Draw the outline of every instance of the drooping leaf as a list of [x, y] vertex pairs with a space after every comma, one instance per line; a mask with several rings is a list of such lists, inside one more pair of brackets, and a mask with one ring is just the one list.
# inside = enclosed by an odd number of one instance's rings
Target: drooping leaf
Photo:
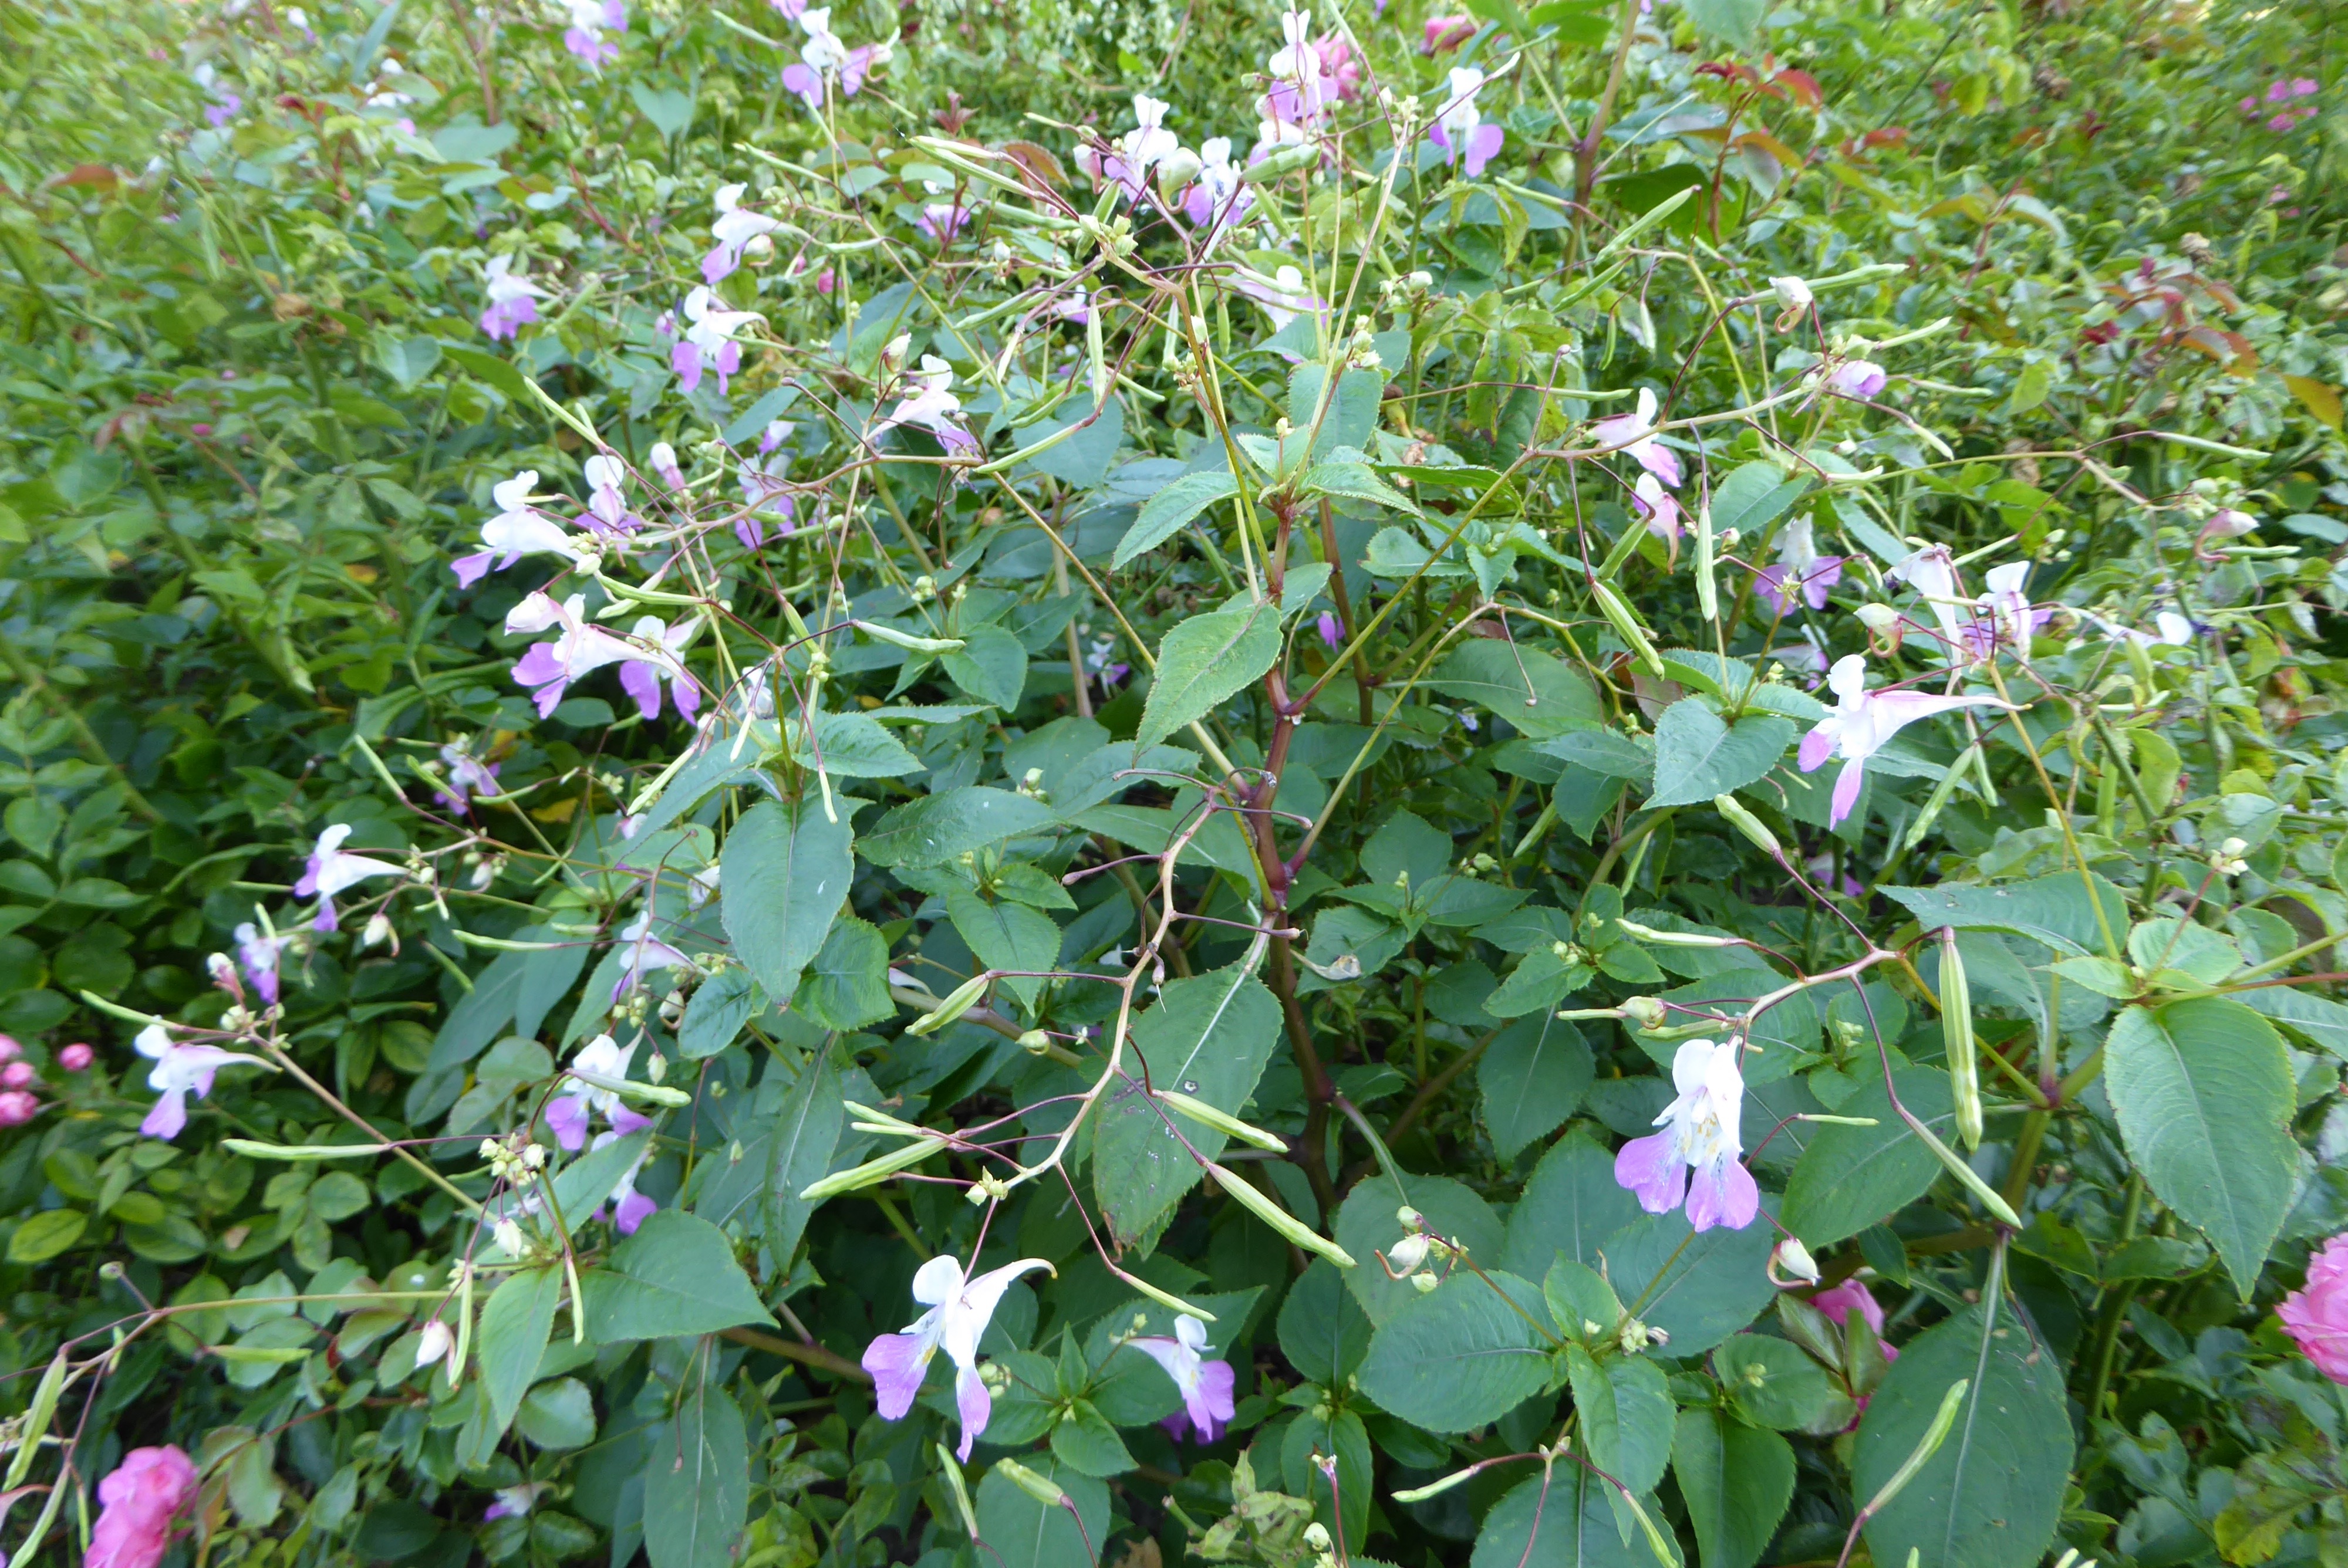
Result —
[[[1828, 1125], [1818, 1129], [1788, 1179], [1783, 1217], [1789, 1229], [1816, 1249], [1859, 1233], [1923, 1195], [1944, 1167], [1893, 1110], [1879, 1071], [1869, 1071], [1863, 1087], [1838, 1108], [1839, 1114], [1875, 1121], [1874, 1126]], [[1946, 1143], [1955, 1136], [1952, 1093], [1946, 1071], [1904, 1067], [1894, 1071], [1893, 1081], [1901, 1102]]]
[[1662, 1478], [1671, 1455], [1674, 1409], [1664, 1375], [1653, 1362], [1637, 1357], [1611, 1357], [1601, 1364], [1577, 1344], [1567, 1350], [1568, 1369], [1587, 1454], [1594, 1464], [1637, 1494], [1651, 1491]]
[[725, 842], [721, 891], [721, 920], [735, 950], [770, 997], [787, 998], [796, 990], [801, 971], [820, 948], [847, 897], [853, 872], [851, 831], [844, 815], [837, 822], [828, 821], [819, 803], [810, 795], [793, 804], [764, 801], [746, 814]]
[[920, 867], [938, 865], [1014, 835], [1046, 830], [1055, 823], [1052, 808], [1025, 795], [987, 786], [967, 785], [920, 797], [892, 809], [856, 841], [857, 854], [873, 865], [890, 867]]
[[512, 1423], [517, 1410], [535, 1377], [551, 1328], [556, 1305], [564, 1286], [561, 1267], [549, 1265], [516, 1271], [498, 1285], [480, 1311], [475, 1345], [482, 1382], [489, 1401], [493, 1429], [501, 1433]]
[[1142, 747], [1163, 742], [1176, 731], [1201, 718], [1268, 671], [1280, 648], [1279, 617], [1272, 605], [1244, 605], [1178, 622], [1165, 636], [1159, 651], [1159, 662], [1136, 739]]
[[647, 1447], [644, 1504], [644, 1544], [654, 1568], [724, 1568], [734, 1560], [736, 1543], [747, 1521], [749, 1500], [749, 1458], [747, 1436], [741, 1411], [720, 1388], [703, 1386], [680, 1401], [675, 1417], [657, 1429]]
[[[1564, 1460], [1544, 1471], [1540, 1467], [1503, 1496], [1485, 1517], [1470, 1558], [1470, 1568], [1662, 1568], [1643, 1532], [1637, 1531], [1625, 1542], [1608, 1498], [1612, 1489], [1581, 1466]], [[1669, 1545], [1672, 1533], [1651, 1499], [1642, 1504]]]
[[1159, 1000], [1132, 1022], [1128, 1075], [1113, 1085], [1097, 1114], [1093, 1143], [1094, 1186], [1105, 1217], [1119, 1239], [1130, 1243], [1149, 1235], [1204, 1173], [1182, 1141], [1208, 1158], [1220, 1158], [1228, 1136], [1151, 1101], [1151, 1089], [1172, 1090], [1240, 1116], [1280, 1038], [1281, 1018], [1277, 999], [1241, 964], [1208, 973], [1166, 983]]
[[1509, 1219], [1501, 1266], [1527, 1277], [1544, 1277], [1554, 1257], [1560, 1254], [1593, 1268], [1598, 1265], [1601, 1244], [1642, 1216], [1639, 1201], [1614, 1178], [1614, 1156], [1578, 1126], [1561, 1138], [1541, 1157]]
[[707, 1221], [677, 1210], [660, 1210], [614, 1249], [605, 1267], [584, 1271], [582, 1278], [589, 1335], [600, 1344], [705, 1334], [742, 1324], [772, 1324], [754, 1286], [736, 1260], [725, 1235]]
[[812, 1053], [785, 1098], [771, 1136], [767, 1186], [767, 1246], [774, 1256], [787, 1261], [794, 1254], [814, 1206], [798, 1194], [829, 1172], [845, 1115], [839, 1074], [824, 1051]]
[[1695, 1536], [1701, 1568], [1754, 1568], [1773, 1536], [1791, 1498], [1797, 1466], [1791, 1446], [1777, 1432], [1748, 1427], [1718, 1409], [1694, 1409], [1679, 1414], [1673, 1443], [1673, 1468]]
[[1358, 1377], [1364, 1391], [1379, 1408], [1432, 1432], [1463, 1432], [1493, 1421], [1546, 1386], [1550, 1376], [1550, 1348], [1528, 1319], [1545, 1321], [1546, 1308], [1539, 1287], [1512, 1275], [1494, 1271], [1489, 1277], [1516, 1305], [1516, 1309], [1479, 1281], [1468, 1288], [1451, 1286], [1406, 1303], [1377, 1329]]
[[1228, 469], [1183, 475], [1159, 490], [1145, 502], [1137, 519], [1119, 542], [1112, 558], [1111, 568], [1119, 568], [1170, 538], [1207, 507], [1238, 494], [1236, 481]]
[[2073, 1457], [2073, 1428], [2065, 1405], [2063, 1364], [2009, 1305], [1984, 1303], [1965, 1308], [1907, 1344], [1872, 1396], [1856, 1438], [1852, 1471], [1856, 1496], [1871, 1498], [1915, 1450], [1951, 1386], [1961, 1378], [1970, 1383], [1952, 1427], [1934, 1455], [1868, 1527], [1866, 1539], [1877, 1563], [1904, 1563], [1911, 1550], [1944, 1568], [2028, 1568], [2044, 1553], [2058, 1519]]
[[1656, 723], [1653, 792], [1648, 804], [1655, 807], [1694, 804], [1756, 782], [1776, 766], [1795, 737], [1792, 721], [1772, 714], [1747, 714], [1730, 726], [1700, 697], [1682, 698], [1664, 712]]
[[2194, 998], [2158, 1008], [2129, 1007], [2116, 1020], [2106, 1043], [2106, 1078], [2127, 1151], [2156, 1196], [2210, 1238], [2244, 1300], [2249, 1299], [2293, 1196], [2299, 1157], [2288, 1127], [2296, 1097], [2288, 1055], [2271, 1025], [2257, 1012], [2223, 998]]

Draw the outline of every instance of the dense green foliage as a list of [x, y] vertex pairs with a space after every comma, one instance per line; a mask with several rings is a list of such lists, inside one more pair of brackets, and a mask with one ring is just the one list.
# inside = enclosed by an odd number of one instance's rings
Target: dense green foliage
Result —
[[[2348, 1225], [2348, 135], [2321, 3], [2219, 15], [2192, 4], [1480, 0], [1449, 21], [1406, 0], [1316, 12], [1284, 60], [1280, 10], [1226, 0], [645, 7], [206, 1], [0, 10], [0, 1026], [23, 1051], [0, 1075], [0, 1348], [11, 1561], [79, 1561], [125, 1453], [175, 1443], [201, 1472], [170, 1562], [1066, 1567], [1172, 1563], [2020, 1568], [2073, 1553], [2132, 1568], [2348, 1557], [2348, 1409], [2293, 1299], [2348, 1317], [2309, 1252]], [[1036, 1263], [958, 1317], [909, 1414], [880, 1412], [944, 1258], [969, 1274]], [[1228, 1433], [1173, 1435], [1184, 1401], [1181, 1317], [1233, 1374]], [[1715, 1151], [1683, 1206], [1631, 1190], [1655, 1126]]]

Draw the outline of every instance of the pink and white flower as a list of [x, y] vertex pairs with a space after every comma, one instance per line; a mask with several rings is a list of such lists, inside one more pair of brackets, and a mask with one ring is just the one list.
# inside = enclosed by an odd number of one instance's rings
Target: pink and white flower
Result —
[[[1846, 1326], [1850, 1314], [1856, 1311], [1880, 1342], [1886, 1319], [1883, 1309], [1865, 1283], [1854, 1277], [1814, 1295], [1809, 1302], [1839, 1327]], [[1881, 1349], [1887, 1362], [1897, 1360], [1900, 1351], [1895, 1347], [1883, 1343]]]
[[1814, 610], [1825, 608], [1829, 589], [1839, 581], [1847, 557], [1820, 554], [1816, 548], [1813, 520], [1806, 516], [1788, 522], [1777, 536], [1777, 562], [1757, 573], [1756, 591], [1779, 617], [1787, 613], [1797, 598]]
[[296, 897], [318, 897], [321, 904], [313, 923], [314, 929], [322, 933], [338, 930], [338, 920], [333, 901], [335, 896], [359, 882], [377, 876], [405, 876], [404, 867], [391, 863], [342, 851], [341, 845], [353, 831], [350, 824], [335, 824], [322, 831], [306, 863], [304, 873], [293, 890]]
[[1474, 36], [1479, 26], [1474, 17], [1465, 15], [1431, 16], [1424, 24], [1420, 53], [1430, 56], [1456, 48]]
[[1684, 481], [1684, 473], [1676, 453], [1661, 444], [1656, 436], [1657, 401], [1652, 388], [1640, 387], [1635, 411], [1593, 422], [1590, 436], [1597, 445], [1626, 455], [1666, 486], [1676, 489]]
[[971, 210], [955, 201], [926, 203], [916, 221], [916, 229], [932, 242], [942, 245], [949, 243], [967, 227], [973, 216]]
[[237, 926], [233, 932], [239, 963], [248, 982], [265, 1005], [275, 1005], [280, 999], [280, 962], [283, 952], [299, 939], [294, 935], [263, 931], [249, 921]]
[[651, 934], [653, 914], [649, 907], [620, 932], [620, 941], [627, 956], [620, 979], [614, 985], [611, 1000], [614, 1001], [640, 984], [645, 973], [654, 969], [683, 968], [698, 972], [699, 966], [678, 948]]
[[747, 184], [738, 181], [719, 187], [713, 198], [717, 215], [712, 224], [713, 248], [702, 259], [701, 268], [705, 282], [712, 287], [738, 269], [745, 250], [753, 241], [770, 235], [782, 225], [779, 220], [738, 205]]
[[599, 453], [587, 458], [582, 467], [591, 488], [587, 510], [574, 520], [591, 533], [604, 538], [624, 538], [643, 526], [643, 519], [629, 512], [623, 490], [629, 477], [620, 459], [607, 453]]
[[451, 565], [460, 587], [472, 588], [489, 569], [505, 570], [526, 554], [547, 553], [561, 556], [576, 565], [581, 552], [570, 533], [557, 521], [530, 505], [530, 497], [541, 477], [536, 470], [522, 470], [513, 477], [491, 487], [492, 500], [499, 510], [481, 527], [482, 551], [456, 559]]
[[1617, 1183], [1632, 1193], [1648, 1214], [1666, 1213], [1685, 1204], [1686, 1217], [1696, 1233], [1720, 1225], [1743, 1230], [1758, 1215], [1759, 1189], [1741, 1162], [1742, 1040], [1733, 1036], [1723, 1043], [1696, 1039], [1683, 1043], [1675, 1055], [1673, 1072], [1677, 1096], [1654, 1120], [1665, 1131], [1626, 1143], [1618, 1153], [1614, 1167]]
[[688, 616], [666, 627], [654, 616], [643, 616], [631, 628], [631, 636], [639, 650], [620, 668], [619, 678], [623, 688], [635, 702], [642, 716], [648, 721], [658, 717], [662, 703], [662, 683], [664, 677], [678, 713], [689, 722], [696, 715], [700, 699], [699, 688], [680, 658], [699, 627], [697, 620]]
[[1460, 66], [1450, 69], [1448, 96], [1431, 124], [1427, 138], [1445, 152], [1447, 164], [1464, 159], [1465, 172], [1469, 179], [1478, 178], [1504, 145], [1505, 134], [1499, 124], [1482, 122], [1476, 98], [1487, 77], [1479, 68]]
[[1235, 1413], [1235, 1373], [1227, 1360], [1206, 1361], [1202, 1354], [1208, 1348], [1204, 1323], [1192, 1314], [1177, 1316], [1174, 1337], [1137, 1337], [1127, 1343], [1157, 1362], [1174, 1382], [1183, 1399], [1184, 1409], [1161, 1422], [1178, 1442], [1193, 1433], [1200, 1443], [1213, 1443]]
[[174, 1040], [164, 1024], [150, 1024], [135, 1038], [135, 1050], [157, 1063], [149, 1074], [149, 1086], [158, 1091], [159, 1099], [139, 1125], [143, 1135], [167, 1141], [176, 1137], [186, 1124], [185, 1100], [191, 1091], [199, 1099], [207, 1098], [219, 1068], [232, 1063], [267, 1065], [261, 1058], [226, 1050], [214, 1046]]
[[1682, 530], [1682, 509], [1675, 498], [1663, 486], [1653, 473], [1641, 473], [1633, 487], [1632, 499], [1634, 507], [1650, 533], [1675, 550]]
[[697, 388], [705, 370], [716, 372], [721, 394], [727, 390], [730, 376], [740, 368], [740, 347], [736, 335], [753, 323], [764, 320], [761, 313], [724, 309], [706, 284], [689, 291], [681, 309], [687, 324], [681, 340], [671, 349], [671, 368], [678, 374], [683, 390], [689, 394]]
[[906, 425], [922, 428], [934, 436], [951, 453], [976, 453], [980, 443], [956, 420], [962, 405], [951, 388], [953, 374], [950, 364], [940, 357], [924, 354], [919, 371], [906, 374], [907, 388], [893, 409], [878, 423], [877, 430]]
[[1225, 230], [1241, 220], [1253, 204], [1254, 192], [1241, 182], [1241, 170], [1231, 162], [1232, 138], [1219, 136], [1201, 142], [1199, 151], [1200, 168], [1184, 200], [1184, 211], [1194, 226], [1210, 227], [1207, 243], [1210, 247]]
[[483, 1514], [483, 1522], [508, 1517], [525, 1517], [532, 1511], [539, 1497], [551, 1487], [550, 1482], [527, 1482], [498, 1489], [493, 1493], [494, 1500]]
[[1881, 366], [1867, 360], [1850, 360], [1837, 365], [1827, 376], [1827, 385], [1829, 391], [1841, 397], [1862, 401], [1871, 400], [1880, 395], [1888, 383], [1888, 374]]
[[2052, 610], [2035, 610], [2024, 586], [2031, 564], [2024, 561], [2007, 563], [1992, 569], [1984, 574], [1985, 590], [1975, 602], [1981, 617], [1968, 630], [1976, 655], [1987, 659], [2000, 644], [2026, 652], [2035, 630], [2051, 617]]
[[962, 1430], [958, 1457], [967, 1462], [973, 1444], [991, 1419], [992, 1397], [977, 1368], [978, 1346], [1008, 1286], [1024, 1274], [1053, 1268], [1045, 1258], [1023, 1258], [966, 1280], [958, 1259], [943, 1254], [926, 1262], [914, 1275], [911, 1295], [929, 1309], [903, 1330], [880, 1335], [869, 1344], [860, 1363], [874, 1378], [879, 1413], [890, 1421], [903, 1419], [918, 1395], [931, 1360], [942, 1348], [955, 1369], [954, 1388]]
[[1837, 708], [1803, 737], [1797, 756], [1802, 772], [1815, 772], [1834, 755], [1846, 759], [1834, 786], [1828, 826], [1838, 825], [1853, 809], [1863, 783], [1866, 762], [1907, 724], [1924, 718], [1968, 707], [2004, 705], [1996, 698], [1935, 695], [1918, 692], [1867, 689], [1864, 656], [1851, 653], [1835, 661], [1827, 682], [1838, 699]]
[[1888, 569], [1886, 577], [1914, 589], [1939, 626], [1941, 637], [1952, 653], [1962, 645], [1972, 605], [1965, 596], [1950, 549], [1941, 544], [1921, 548]]
[[570, 0], [572, 25], [563, 35], [564, 48], [593, 71], [620, 57], [617, 46], [603, 39], [604, 29], [624, 33], [628, 24], [623, 0]]
[[532, 689], [539, 713], [547, 717], [561, 702], [569, 684], [597, 669], [641, 656], [627, 641], [586, 621], [584, 594], [573, 594], [559, 604], [542, 590], [534, 590], [513, 608], [504, 624], [509, 634], [559, 630], [554, 641], [533, 644], [512, 669], [516, 682]]
[[654, 476], [672, 492], [682, 492], [686, 488], [687, 481], [674, 448], [667, 441], [655, 442], [647, 453], [647, 464]]
[[169, 1544], [172, 1519], [197, 1497], [200, 1484], [197, 1471], [188, 1455], [175, 1445], [133, 1449], [97, 1487], [102, 1512], [92, 1528], [83, 1568], [157, 1568]]
[[602, 1033], [580, 1049], [570, 1062], [570, 1071], [542, 1112], [561, 1148], [574, 1153], [584, 1146], [593, 1114], [601, 1111], [613, 1129], [627, 1134], [650, 1124], [649, 1119], [628, 1109], [618, 1091], [603, 1085], [626, 1081], [635, 1046], [620, 1047], [612, 1035]]
[[849, 48], [829, 27], [831, 8], [799, 6], [794, 16], [807, 37], [799, 61], [786, 68], [781, 76], [784, 87], [802, 98], [811, 111], [819, 114], [824, 107], [827, 82], [837, 78], [844, 96], [856, 97], [870, 72], [891, 58], [891, 47], [887, 42]]
[[535, 301], [549, 297], [548, 292], [514, 271], [515, 256], [505, 254], [491, 258], [485, 268], [487, 307], [478, 321], [481, 330], [494, 341], [509, 341], [514, 338], [521, 325], [534, 323], [540, 319]]
[[499, 764], [485, 764], [460, 746], [444, 743], [438, 752], [450, 785], [449, 791], [438, 793], [436, 797], [455, 812], [468, 811], [472, 797], [498, 798], [501, 793], [496, 780]]

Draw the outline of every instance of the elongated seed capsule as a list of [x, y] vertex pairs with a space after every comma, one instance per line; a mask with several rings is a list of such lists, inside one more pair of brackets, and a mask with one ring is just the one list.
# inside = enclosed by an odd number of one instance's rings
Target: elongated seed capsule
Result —
[[1157, 1091], [1159, 1099], [1169, 1108], [1201, 1124], [1223, 1132], [1228, 1136], [1272, 1153], [1285, 1153], [1289, 1148], [1286, 1141], [1275, 1134], [1234, 1117], [1216, 1107], [1188, 1095], [1169, 1090]]
[[1065, 1491], [1049, 1479], [1009, 1459], [997, 1460], [995, 1469], [1021, 1489], [1047, 1507], [1061, 1507], [1067, 1501]]
[[918, 1138], [892, 1152], [843, 1172], [826, 1176], [803, 1190], [799, 1196], [805, 1201], [815, 1202], [875, 1184], [922, 1161], [945, 1146], [942, 1139]]
[[1939, 998], [1945, 1050], [1952, 1079], [1958, 1135], [1968, 1151], [1977, 1148], [1983, 1132], [1983, 1115], [1979, 1080], [1978, 1052], [1971, 1012], [1969, 982], [1952, 927], [1942, 927]]
[[1271, 1227], [1301, 1248], [1327, 1258], [1341, 1267], [1354, 1267], [1356, 1261], [1335, 1243], [1318, 1235], [1289, 1214], [1242, 1177], [1218, 1163], [1209, 1161], [1204, 1167], [1219, 1186]]
[[973, 1541], [980, 1539], [980, 1531], [963, 1471], [944, 1444], [941, 1442], [933, 1444], [941, 1467], [941, 1471], [946, 1479], [963, 1524]]
[[1715, 796], [1714, 803], [1718, 813], [1750, 841], [1774, 859], [1783, 860], [1782, 847], [1771, 831], [1733, 794], [1723, 793]]
[[1590, 587], [1601, 612], [1638, 661], [1653, 675], [1662, 677], [1664, 673], [1663, 663], [1652, 642], [1625, 603], [1606, 582], [1593, 580]]
[[875, 640], [911, 651], [929, 654], [939, 654], [962, 651], [967, 644], [961, 639], [923, 637], [905, 632], [873, 621], [859, 620], [851, 623]]
[[958, 987], [933, 1009], [906, 1027], [904, 1033], [917, 1036], [928, 1034], [960, 1017], [975, 1004], [994, 977], [989, 970], [973, 978]]
[[1914, 849], [1930, 831], [1954, 792], [1969, 764], [1971, 753], [1980, 749], [1976, 742], [1952, 764], [1929, 795], [1924, 805], [1908, 830], [1901, 846], [1903, 852]]

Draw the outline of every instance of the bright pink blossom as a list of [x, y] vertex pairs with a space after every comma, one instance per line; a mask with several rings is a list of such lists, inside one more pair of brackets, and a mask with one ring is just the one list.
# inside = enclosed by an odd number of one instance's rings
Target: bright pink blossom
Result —
[[155, 1568], [168, 1545], [172, 1518], [196, 1497], [199, 1487], [198, 1474], [188, 1455], [176, 1446], [141, 1448], [131, 1450], [97, 1489], [103, 1511], [93, 1528], [83, 1568]]
[[79, 1072], [86, 1071], [93, 1064], [95, 1058], [93, 1048], [87, 1043], [76, 1042], [64, 1047], [58, 1054], [58, 1063], [66, 1071]]
[[39, 1110], [39, 1101], [30, 1091], [19, 1090], [0, 1092], [0, 1126], [19, 1126], [30, 1122]]
[[1471, 15], [1430, 16], [1425, 23], [1421, 53], [1430, 56], [1457, 47], [1474, 36], [1478, 26]]
[[2348, 1233], [2327, 1240], [2322, 1250], [2311, 1258], [2304, 1286], [2286, 1296], [2277, 1309], [2281, 1324], [2319, 1371], [2334, 1383], [2348, 1384]]

